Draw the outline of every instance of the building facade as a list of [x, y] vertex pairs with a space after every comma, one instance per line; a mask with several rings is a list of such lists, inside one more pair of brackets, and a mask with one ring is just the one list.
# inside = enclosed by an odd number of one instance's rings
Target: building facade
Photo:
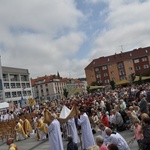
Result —
[[77, 92], [81, 92], [85, 91], [86, 88], [85, 83], [79, 80], [75, 79], [71, 79], [58, 77], [55, 75], [51, 75], [49, 76], [45, 76], [36, 78], [31, 80], [32, 84], [33, 97], [39, 102], [42, 100], [48, 100], [61, 99], [64, 95], [64, 89], [68, 89], [67, 90], [69, 93], [69, 95], [74, 94]]
[[90, 85], [94, 82], [104, 85], [109, 85], [110, 81], [113, 80], [116, 82], [118, 82], [121, 80], [127, 79], [128, 80], [131, 74], [134, 73], [137, 75], [141, 75], [140, 74], [144, 76], [150, 75], [150, 47], [146, 47], [144, 48], [134, 49], [134, 50], [118, 54], [110, 55], [111, 56], [102, 57], [95, 59], [85, 68], [85, 72], [88, 85]]
[[4, 97], [2, 101], [11, 102], [15, 102], [16, 104], [20, 102], [21, 98], [28, 100], [29, 97], [33, 97], [32, 92], [32, 90], [30, 78], [28, 69], [24, 69], [8, 67], [3, 67], [3, 66], [1, 67], [2, 73], [2, 85], [3, 89]]

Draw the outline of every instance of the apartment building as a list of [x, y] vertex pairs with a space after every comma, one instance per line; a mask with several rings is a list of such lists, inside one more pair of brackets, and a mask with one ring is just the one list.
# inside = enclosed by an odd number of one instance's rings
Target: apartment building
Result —
[[91, 85], [92, 82], [96, 82], [101, 84], [104, 85], [109, 85], [111, 79], [112, 81], [112, 79], [116, 82], [120, 82], [118, 81], [126, 79], [128, 80], [130, 75], [133, 73], [137, 74], [135, 75], [139, 75], [141, 74], [145, 76], [150, 75], [150, 47], [146, 47], [144, 48], [140, 48], [125, 52], [121, 52], [121, 53], [108, 56], [104, 57], [100, 57], [96, 59], [95, 59], [85, 68], [85, 72], [88, 85]]
[[[38, 101], [41, 101], [42, 99], [51, 100], [57, 99], [61, 99], [64, 95], [63, 96], [64, 89], [67, 89], [70, 95], [73, 94], [77, 91], [85, 91], [86, 87], [84, 82], [81, 81], [76, 79], [64, 78], [59, 77], [55, 75], [52, 75], [48, 76], [46, 75], [42, 77], [38, 77], [36, 78], [31, 80], [32, 85], [32, 89], [34, 98]], [[76, 90], [79, 89], [81, 90]]]
[[3, 95], [1, 101], [12, 102], [12, 101], [17, 104], [21, 99], [22, 98], [28, 100], [29, 97], [32, 97], [32, 91], [29, 73], [28, 69], [15, 68], [9, 67], [3, 67], [2, 65], [1, 70], [1, 87]]

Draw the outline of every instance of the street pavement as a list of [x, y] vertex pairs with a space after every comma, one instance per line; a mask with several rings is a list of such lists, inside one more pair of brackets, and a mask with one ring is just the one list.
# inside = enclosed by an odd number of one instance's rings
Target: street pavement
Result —
[[[50, 147], [48, 140], [41, 141], [37, 141], [36, 138], [36, 134], [32, 134], [28, 139], [16, 142], [13, 142], [18, 146], [18, 150], [51, 150]], [[133, 132], [129, 131], [131, 130], [127, 130], [119, 133], [124, 137], [127, 142], [127, 143], [131, 140], [133, 136]], [[0, 150], [7, 150], [8, 148], [8, 144], [7, 146], [6, 141], [2, 142], [1, 140], [0, 143]], [[135, 142], [129, 144], [129, 145], [131, 149], [132, 150], [138, 150], [138, 146], [136, 141], [133, 141]], [[63, 140], [64, 148], [64, 150], [66, 150], [67, 141]], [[94, 134], [94, 138], [95, 136], [100, 134], [100, 132], [96, 132], [98, 133]], [[81, 146], [79, 144], [79, 150], [81, 150]]]

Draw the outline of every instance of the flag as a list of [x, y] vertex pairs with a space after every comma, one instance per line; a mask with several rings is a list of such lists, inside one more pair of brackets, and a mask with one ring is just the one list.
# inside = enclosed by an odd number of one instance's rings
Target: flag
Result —
[[22, 108], [23, 106], [24, 108], [25, 103], [22, 95], [20, 102]]
[[36, 104], [34, 99], [30, 98], [28, 100], [30, 106], [34, 106]]

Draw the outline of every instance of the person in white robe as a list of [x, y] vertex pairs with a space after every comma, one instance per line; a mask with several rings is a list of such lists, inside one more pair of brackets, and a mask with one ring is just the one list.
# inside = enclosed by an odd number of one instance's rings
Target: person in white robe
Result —
[[50, 150], [64, 150], [62, 140], [60, 128], [60, 124], [58, 120], [56, 119], [54, 119], [50, 124], [48, 127], [48, 133], [50, 146]]
[[106, 131], [106, 133], [109, 137], [109, 144], [113, 144], [117, 145], [118, 149], [121, 150], [130, 150], [130, 149], [127, 143], [123, 137], [118, 133], [116, 132], [111, 132], [113, 131], [109, 128], [107, 128]]
[[79, 144], [79, 138], [76, 126], [75, 121], [75, 119], [73, 118], [71, 119], [69, 119], [67, 123], [68, 133], [70, 135], [72, 135], [73, 141], [73, 142], [77, 144], [78, 142]]
[[81, 115], [79, 120], [78, 118], [78, 123], [81, 127], [82, 137], [82, 148], [85, 149], [86, 149], [91, 146], [95, 145], [95, 142], [92, 131], [89, 119], [87, 115], [84, 110], [85, 109], [80, 109], [80, 113]]

